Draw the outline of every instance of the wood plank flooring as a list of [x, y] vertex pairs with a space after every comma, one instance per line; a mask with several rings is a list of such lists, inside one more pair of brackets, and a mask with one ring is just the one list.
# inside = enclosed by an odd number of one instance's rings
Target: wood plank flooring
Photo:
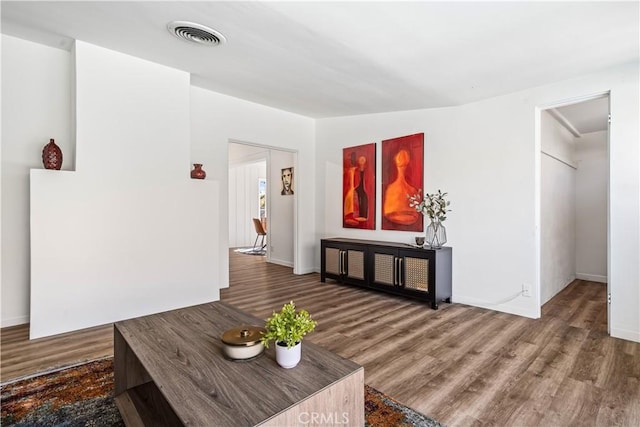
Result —
[[0, 340], [0, 381], [5, 382], [12, 379], [50, 370], [58, 367], [72, 365], [113, 355], [113, 328], [111, 324], [83, 330], [29, 341], [29, 324], [27, 324], [2, 329]]
[[[474, 426], [494, 425], [505, 426], [640, 426], [640, 344], [608, 337], [606, 331], [606, 285], [577, 280], [544, 306], [542, 319], [534, 320], [458, 304], [442, 304], [440, 310], [434, 311], [425, 304], [408, 299], [333, 283], [320, 283], [318, 274], [293, 276], [290, 268], [265, 263], [263, 257], [243, 255], [230, 252], [230, 288], [221, 290], [221, 299], [263, 319], [290, 299], [310, 311], [320, 325], [308, 339], [364, 366], [366, 383], [447, 425]], [[29, 341], [26, 325], [2, 330], [1, 370], [2, 381], [42, 370], [48, 367], [80, 362], [112, 353], [112, 333], [110, 325], [62, 336]]]

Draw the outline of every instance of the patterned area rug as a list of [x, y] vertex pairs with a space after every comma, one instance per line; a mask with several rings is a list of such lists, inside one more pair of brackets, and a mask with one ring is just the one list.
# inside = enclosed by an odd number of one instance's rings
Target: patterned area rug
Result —
[[[0, 426], [88, 426], [103, 427], [124, 425], [113, 399], [113, 366], [112, 359], [108, 358], [28, 378], [2, 384], [1, 389], [1, 399], [2, 405]], [[441, 424], [403, 405], [365, 384], [365, 408], [366, 426], [375, 427], [414, 426], [437, 427]]]

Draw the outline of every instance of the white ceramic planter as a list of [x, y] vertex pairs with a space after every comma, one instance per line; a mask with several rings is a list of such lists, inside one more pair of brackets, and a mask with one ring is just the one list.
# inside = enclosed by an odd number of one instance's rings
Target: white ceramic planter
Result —
[[278, 364], [282, 367], [287, 369], [295, 367], [299, 362], [301, 358], [301, 342], [300, 342], [290, 349], [283, 345], [276, 343], [275, 349], [276, 355], [276, 360]]

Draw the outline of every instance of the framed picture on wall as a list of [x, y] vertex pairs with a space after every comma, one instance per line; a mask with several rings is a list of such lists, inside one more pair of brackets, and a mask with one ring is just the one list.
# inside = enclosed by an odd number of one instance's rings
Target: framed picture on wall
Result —
[[382, 141], [382, 230], [419, 231], [423, 231], [423, 219], [421, 214], [409, 206], [409, 201], [408, 197], [422, 191], [423, 179], [424, 133], [420, 133]]
[[281, 169], [281, 184], [282, 182], [281, 191], [281, 195], [294, 195], [294, 174], [293, 176], [294, 168], [289, 166], [288, 168]]
[[376, 143], [361, 145], [343, 149], [343, 192], [342, 196], [343, 208], [343, 227], [375, 230], [376, 184]]

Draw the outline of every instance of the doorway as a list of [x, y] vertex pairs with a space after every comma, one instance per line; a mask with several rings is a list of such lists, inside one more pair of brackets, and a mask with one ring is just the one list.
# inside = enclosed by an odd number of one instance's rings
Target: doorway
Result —
[[[609, 183], [609, 94], [602, 94], [575, 101], [557, 104], [540, 110], [539, 125], [540, 144], [539, 217], [540, 230], [539, 279], [539, 294], [541, 306], [577, 279], [600, 283], [608, 289], [601, 295], [609, 295], [608, 281], [609, 251], [608, 195]], [[610, 324], [609, 306], [605, 296], [600, 307], [607, 310], [607, 330]]]
[[[291, 151], [235, 140], [229, 142], [229, 248], [255, 249], [256, 244], [264, 248], [264, 252], [257, 251], [257, 255], [263, 255], [266, 262], [287, 266], [295, 269], [297, 244], [296, 220], [296, 168], [297, 154]], [[259, 220], [266, 233], [263, 245], [254, 225], [254, 218]], [[252, 255], [256, 255], [256, 250], [251, 250]]]

